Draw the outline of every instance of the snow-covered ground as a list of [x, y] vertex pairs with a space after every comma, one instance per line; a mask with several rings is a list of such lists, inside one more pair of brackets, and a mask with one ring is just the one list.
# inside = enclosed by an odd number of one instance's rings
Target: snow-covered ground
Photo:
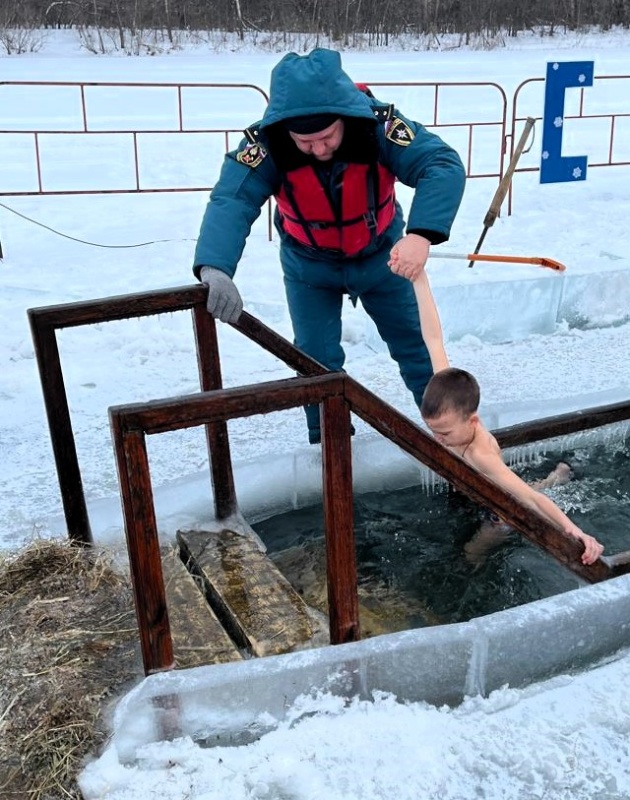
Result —
[[[325, 697], [313, 702], [314, 716], [293, 729], [290, 724], [250, 746], [205, 752], [188, 741], [147, 747], [138, 765], [122, 768], [113, 751], [90, 768], [89, 797], [126, 798], [354, 798], [427, 797], [464, 798], [630, 798], [627, 740], [630, 727], [624, 689], [629, 661], [625, 658], [604, 667], [522, 691], [502, 690], [486, 700], [473, 698], [454, 712], [416, 704], [400, 707], [387, 697], [341, 709], [336, 701]], [[486, 237], [485, 252], [554, 257], [568, 267], [562, 275], [535, 266], [475, 264], [432, 258], [428, 267], [442, 313], [451, 362], [475, 372], [482, 386], [484, 418], [492, 426], [630, 397], [628, 362], [630, 290], [630, 167], [592, 170], [580, 184], [539, 186], [534, 175], [516, 175], [513, 216], [502, 215]], [[0, 546], [15, 549], [34, 535], [64, 536], [63, 517], [26, 309], [191, 283], [190, 262], [206, 199], [202, 192], [164, 195], [0, 198], [0, 238], [6, 258], [0, 263], [0, 455]], [[183, 314], [66, 330], [60, 336], [61, 356], [95, 540], [120, 542], [123, 537], [116, 473], [107, 419], [108, 406], [188, 393], [198, 388], [189, 315]], [[353, 79], [366, 81], [497, 80], [509, 95], [523, 79], [544, 76], [548, 60], [595, 60], [595, 75], [628, 75], [628, 36], [615, 31], [606, 36], [543, 40], [527, 37], [497, 51], [401, 52], [348, 52], [342, 59]], [[65, 32], [59, 32], [39, 54], [1, 59], [3, 80], [252, 82], [265, 88], [279, 53], [188, 51], [156, 58], [93, 57], [76, 50]], [[309, 447], [301, 410], [233, 422], [229, 427], [241, 505], [254, 510], [261, 494], [260, 475], [272, 476], [264, 495], [283, 492], [281, 475], [297, 459], [316, 463], [318, 449]], [[200, 524], [209, 509], [206, 452], [200, 430], [152, 437], [149, 451], [161, 532], [168, 537], [182, 524]], [[348, 303], [343, 313], [347, 372], [416, 420], [418, 412], [365, 314]], [[291, 339], [275, 242], [268, 242], [262, 221], [252, 235], [236, 277], [248, 311]], [[289, 370], [228, 327], [219, 326], [225, 386], [289, 377]], [[496, 181], [472, 179], [445, 252], [468, 253], [475, 247]], [[3, 127], [55, 116], [46, 103], [3, 103]], [[358, 471], [368, 468], [379, 439], [359, 420], [353, 446]], [[152, 153], [152, 167], [177, 181], [189, 179], [171, 145]], [[104, 146], [96, 181], [114, 181], [125, 165]], [[599, 133], [591, 128], [567, 142], [572, 154], [592, 154]], [[4, 140], [0, 165], [0, 187], [16, 177], [16, 155]], [[56, 164], [59, 176], [71, 169], [85, 181], [77, 158]], [[240, 106], [231, 110], [238, 126], [253, 121]], [[211, 183], [216, 173], [197, 175], [199, 183]], [[611, 88], [610, 104], [624, 106]], [[196, 170], [211, 169], [191, 156]]]

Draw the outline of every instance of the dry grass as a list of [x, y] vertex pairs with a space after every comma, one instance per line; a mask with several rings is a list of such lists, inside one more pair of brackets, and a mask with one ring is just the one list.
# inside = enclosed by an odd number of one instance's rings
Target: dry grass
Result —
[[81, 799], [75, 779], [88, 754], [95, 754], [106, 740], [106, 714], [110, 701], [143, 675], [138, 643], [138, 635], [129, 579], [114, 568], [107, 555], [66, 543], [41, 540], [8, 557], [0, 557], [0, 661], [3, 669], [0, 685], [0, 798], [27, 800]]

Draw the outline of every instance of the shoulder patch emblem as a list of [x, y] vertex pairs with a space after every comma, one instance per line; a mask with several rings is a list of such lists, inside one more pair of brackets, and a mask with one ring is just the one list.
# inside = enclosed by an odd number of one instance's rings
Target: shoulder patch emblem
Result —
[[386, 138], [395, 143], [401, 146], [407, 146], [413, 141], [415, 134], [409, 125], [398, 117], [394, 117], [388, 124], [386, 132]]
[[241, 163], [252, 168], [257, 168], [266, 156], [267, 152], [263, 146], [257, 143], [255, 144], [249, 144], [242, 150], [237, 153], [236, 160]]

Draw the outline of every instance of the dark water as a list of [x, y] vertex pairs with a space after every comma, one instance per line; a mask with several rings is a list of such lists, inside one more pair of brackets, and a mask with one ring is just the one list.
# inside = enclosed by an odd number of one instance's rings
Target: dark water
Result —
[[[375, 632], [463, 621], [574, 589], [581, 585], [580, 579], [514, 531], [506, 530], [506, 539], [481, 558], [471, 559], [465, 548], [478, 531], [482, 516], [477, 505], [442, 484], [433, 494], [420, 486], [393, 491], [355, 495], [355, 530], [361, 603], [379, 614]], [[605, 555], [630, 549], [630, 448], [626, 429], [619, 434], [584, 435], [557, 441], [562, 447], [546, 444], [542, 455], [533, 447], [517, 459], [528, 463], [512, 467], [525, 480], [544, 478], [560, 459], [570, 462], [575, 476], [568, 484], [554, 487], [546, 492], [584, 531], [596, 536], [605, 546]], [[309, 602], [322, 606], [307, 595], [316, 582], [320, 600], [325, 594], [323, 507], [317, 506], [278, 516], [255, 525], [270, 554]], [[506, 457], [509, 463], [520, 454], [507, 452]]]

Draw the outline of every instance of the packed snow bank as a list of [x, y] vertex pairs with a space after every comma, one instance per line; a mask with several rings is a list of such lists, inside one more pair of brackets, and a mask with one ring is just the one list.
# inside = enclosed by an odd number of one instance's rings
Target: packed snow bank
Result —
[[305, 698], [327, 693], [344, 698], [371, 699], [380, 692], [390, 693], [401, 703], [422, 701], [438, 706], [460, 704], [467, 696], [487, 695], [506, 686], [520, 688], [562, 672], [580, 670], [630, 644], [630, 575], [462, 623], [388, 634], [359, 642], [265, 658], [151, 675], [125, 696], [116, 709], [110, 751], [102, 757], [132, 765], [146, 744], [184, 736], [208, 746], [247, 744], [274, 729], [286, 718], [300, 718], [299, 706], [308, 715], [310, 707]]

